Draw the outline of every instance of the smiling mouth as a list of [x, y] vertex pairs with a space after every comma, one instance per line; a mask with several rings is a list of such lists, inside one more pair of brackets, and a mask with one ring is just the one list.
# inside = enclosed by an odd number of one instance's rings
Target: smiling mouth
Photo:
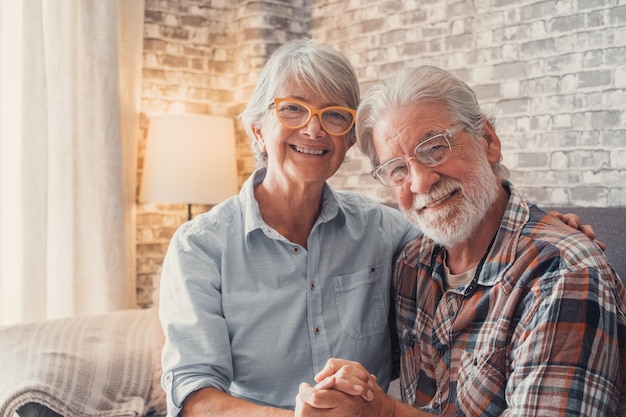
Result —
[[448, 200], [458, 193], [458, 190], [455, 189], [450, 193], [444, 195], [436, 199], [429, 201], [417, 209], [420, 210], [430, 209]]
[[290, 145], [292, 149], [293, 149], [299, 153], [302, 153], [310, 155], [320, 156], [325, 154], [329, 151], [321, 149], [314, 149], [302, 148], [294, 145]]

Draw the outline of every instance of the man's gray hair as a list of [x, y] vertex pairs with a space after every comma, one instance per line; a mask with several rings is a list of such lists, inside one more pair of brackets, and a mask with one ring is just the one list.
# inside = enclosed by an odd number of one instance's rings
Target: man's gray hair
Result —
[[[326, 46], [321, 45], [310, 39], [299, 39], [286, 42], [273, 53], [260, 73], [257, 83], [246, 108], [241, 114], [240, 118], [250, 139], [254, 156], [258, 166], [267, 166], [267, 155], [260, 150], [252, 132], [252, 125], [260, 122], [273, 102], [275, 95], [284, 82], [291, 79], [303, 87], [319, 92], [322, 96], [338, 105], [356, 109], [359, 104], [360, 93], [358, 80], [354, 69], [346, 57], [340, 53]], [[354, 128], [347, 134], [346, 139], [353, 143], [355, 139]]]
[[[445, 105], [454, 124], [462, 124], [467, 132], [474, 138], [482, 137], [487, 116], [483, 112], [472, 89], [465, 83], [450, 73], [435, 66], [422, 66], [403, 70], [393, 77], [371, 88], [365, 95], [358, 110], [356, 120], [356, 129], [358, 145], [361, 151], [368, 156], [373, 167], [377, 166], [380, 162], [373, 145], [373, 130], [376, 123], [385, 113], [401, 107], [414, 105], [422, 101], [430, 100], [440, 102]], [[498, 164], [495, 169], [501, 179], [507, 179], [508, 171], [502, 164]]]

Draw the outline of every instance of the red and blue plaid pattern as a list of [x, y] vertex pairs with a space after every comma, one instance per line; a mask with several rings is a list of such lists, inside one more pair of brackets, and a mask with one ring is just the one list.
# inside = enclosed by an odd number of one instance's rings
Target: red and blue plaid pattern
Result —
[[444, 291], [443, 249], [424, 236], [407, 246], [398, 263], [393, 285], [401, 350], [401, 388], [403, 400], [434, 414], [454, 416], [550, 415], [603, 416], [626, 415], [626, 290], [598, 247], [590, 240], [534, 206], [526, 204], [510, 184], [506, 183], [511, 195], [501, 226], [490, 250], [472, 282], [458, 289]]

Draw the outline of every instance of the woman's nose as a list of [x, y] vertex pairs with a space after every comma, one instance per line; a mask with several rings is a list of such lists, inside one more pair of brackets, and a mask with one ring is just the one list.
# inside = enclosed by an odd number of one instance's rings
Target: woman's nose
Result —
[[326, 132], [323, 127], [320, 120], [319, 115], [313, 115], [307, 124], [302, 127], [303, 132], [314, 139], [318, 138], [327, 133]]

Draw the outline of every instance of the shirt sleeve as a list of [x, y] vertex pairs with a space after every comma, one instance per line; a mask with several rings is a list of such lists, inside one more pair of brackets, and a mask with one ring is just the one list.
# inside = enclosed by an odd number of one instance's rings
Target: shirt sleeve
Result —
[[212, 387], [227, 392], [233, 374], [231, 353], [227, 328], [221, 309], [219, 256], [215, 254], [220, 248], [212, 248], [203, 239], [204, 237], [192, 222], [184, 225], [177, 231], [172, 239], [164, 260], [161, 277], [159, 315], [165, 335], [165, 342], [162, 354], [163, 373], [162, 385], [166, 393], [168, 415], [177, 416], [180, 412], [183, 401], [191, 393], [201, 388]]
[[381, 230], [388, 231], [387, 235], [395, 240], [394, 244], [396, 248], [394, 255], [394, 261], [409, 242], [413, 241], [420, 235], [420, 231], [417, 226], [408, 221], [403, 213], [398, 209], [388, 206], [382, 205], [383, 214], [382, 219]]
[[620, 374], [620, 358], [619, 337], [624, 337], [623, 314], [619, 307], [623, 301], [616, 300], [615, 276], [592, 268], [582, 268], [575, 270], [541, 277], [529, 296], [535, 300], [533, 307], [526, 310], [518, 326], [519, 337], [515, 336], [510, 365], [511, 374], [506, 389], [506, 400], [509, 407], [503, 415], [609, 415], [611, 410], [615, 411], [619, 398], [619, 390], [616, 385]]

